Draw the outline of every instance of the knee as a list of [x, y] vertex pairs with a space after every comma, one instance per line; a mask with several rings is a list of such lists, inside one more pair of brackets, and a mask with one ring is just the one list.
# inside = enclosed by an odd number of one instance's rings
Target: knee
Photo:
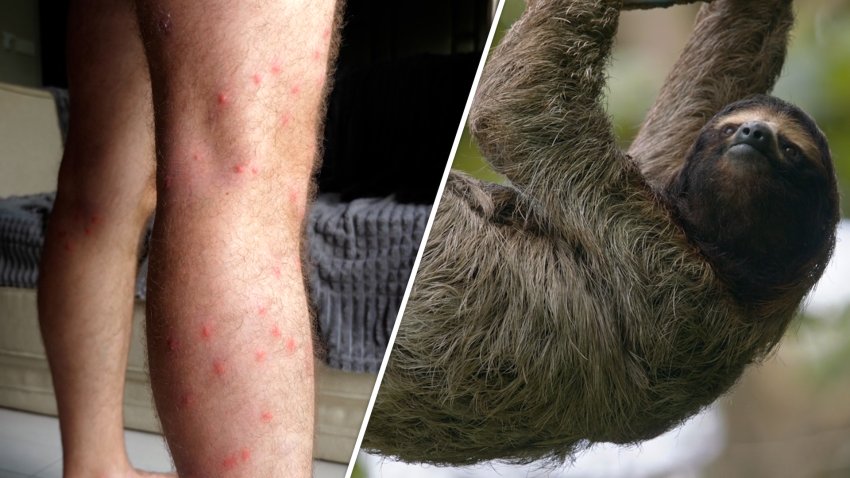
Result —
[[154, 213], [157, 202], [157, 193], [155, 177], [155, 173], [152, 172], [147, 178], [139, 200], [137, 210], [138, 219], [143, 222], [146, 222], [150, 216]]
[[154, 178], [154, 164], [151, 158], [149, 168], [128, 167], [122, 169], [119, 164], [110, 164], [90, 158], [78, 159], [66, 153], [59, 171], [57, 192], [53, 214], [63, 219], [83, 224], [87, 233], [93, 231], [103, 222], [126, 224], [141, 229], [156, 208], [156, 190]]

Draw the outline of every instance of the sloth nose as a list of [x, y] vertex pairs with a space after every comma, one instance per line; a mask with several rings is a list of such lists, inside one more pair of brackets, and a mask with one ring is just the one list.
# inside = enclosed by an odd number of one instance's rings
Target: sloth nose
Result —
[[748, 144], [761, 151], [767, 153], [773, 143], [773, 133], [769, 126], [765, 123], [760, 121], [751, 121], [741, 125], [735, 135], [734, 140], [734, 144]]

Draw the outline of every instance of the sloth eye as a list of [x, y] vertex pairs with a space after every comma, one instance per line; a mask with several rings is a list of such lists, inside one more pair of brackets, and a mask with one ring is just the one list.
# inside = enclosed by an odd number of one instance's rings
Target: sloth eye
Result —
[[728, 125], [722, 130], [722, 134], [725, 136], [729, 136], [736, 131], [735, 127]]
[[792, 145], [786, 144], [783, 149], [784, 153], [789, 157], [793, 159], [797, 159], [800, 155], [800, 153], [799, 149]]

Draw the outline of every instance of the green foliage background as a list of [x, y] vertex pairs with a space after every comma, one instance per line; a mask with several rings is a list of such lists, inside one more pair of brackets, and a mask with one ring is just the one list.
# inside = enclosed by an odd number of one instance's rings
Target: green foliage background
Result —
[[[847, 218], [850, 214], [850, 0], [795, 0], [797, 19], [782, 77], [773, 93], [801, 107], [814, 117], [829, 139], [842, 193], [842, 214]], [[846, 305], [832, 312], [829, 317], [804, 316], [792, 326], [782, 346], [790, 351], [782, 361], [794, 387], [778, 392], [801, 397], [821, 396], [812, 406], [827, 409], [836, 417], [850, 416], [850, 408], [846, 399], [850, 384], [850, 306]], [[625, 149], [636, 133], [667, 73], [687, 39], [683, 33], [680, 45], [660, 49], [618, 38], [609, 72], [608, 107], [618, 137]], [[621, 31], [630, 30], [631, 38], [659, 29], [689, 33], [698, 5], [689, 5], [642, 13], [640, 17], [624, 13]], [[485, 180], [500, 182], [504, 179], [490, 169], [479, 153], [469, 132], [465, 129], [452, 166]], [[524, 10], [525, 0], [507, 0], [493, 45], [497, 45], [503, 35]], [[842, 436], [829, 424], [819, 423], [813, 414], [810, 433], [833, 433], [837, 438]], [[782, 458], [795, 460], [806, 454], [801, 450], [786, 457], [772, 457], [771, 461], [780, 462]], [[746, 465], [757, 471], [759, 456], [753, 454]], [[850, 467], [838, 467], [834, 476], [849, 476]], [[770, 419], [783, 424], [790, 417], [776, 416]], [[708, 471], [704, 476], [727, 476]], [[747, 437], [756, 445], [761, 444], [755, 438]]]
[[[797, 19], [785, 68], [774, 94], [796, 104], [811, 114], [829, 138], [842, 192], [842, 211], [846, 216], [850, 210], [850, 0], [797, 0], [796, 5]], [[657, 61], [658, 52], [635, 48], [618, 41], [610, 71], [608, 105], [618, 136], [625, 147], [636, 133], [643, 117], [650, 106], [667, 72], [653, 66], [659, 63], [671, 64], [675, 57]], [[469, 133], [466, 129], [452, 166], [484, 179], [501, 182], [501, 177], [488, 167], [479, 154]], [[524, 9], [523, 0], [507, 0], [499, 24], [494, 46]], [[678, 15], [675, 21], [692, 22], [692, 16]], [[697, 6], [675, 7], [696, 12]], [[689, 25], [674, 25], [678, 28], [689, 28]], [[658, 12], [666, 19], [667, 12]], [[624, 24], [630, 19], [624, 18]]]

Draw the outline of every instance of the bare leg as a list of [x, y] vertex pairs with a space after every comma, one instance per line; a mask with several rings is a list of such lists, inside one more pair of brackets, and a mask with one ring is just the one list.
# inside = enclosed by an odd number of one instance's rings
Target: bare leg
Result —
[[335, 1], [284, 0], [191, 2], [162, 0], [139, 2], [139, 13], [152, 75], [158, 156], [158, 199], [149, 275], [148, 340], [152, 385], [164, 431], [180, 476], [309, 476], [312, 460], [314, 401], [312, 332], [300, 262], [303, 221], [315, 156], [328, 66], [333, 51]]
[[72, 2], [69, 35], [69, 67], [72, 105], [70, 129], [59, 177], [58, 192], [45, 243], [39, 287], [39, 317], [57, 396], [63, 447], [64, 476], [128, 476], [132, 474], [125, 454], [123, 435], [123, 391], [131, 323], [138, 239], [155, 202], [152, 117], [150, 90], [142, 46], [136, 30], [132, 4], [123, 0], [81, 0]]

